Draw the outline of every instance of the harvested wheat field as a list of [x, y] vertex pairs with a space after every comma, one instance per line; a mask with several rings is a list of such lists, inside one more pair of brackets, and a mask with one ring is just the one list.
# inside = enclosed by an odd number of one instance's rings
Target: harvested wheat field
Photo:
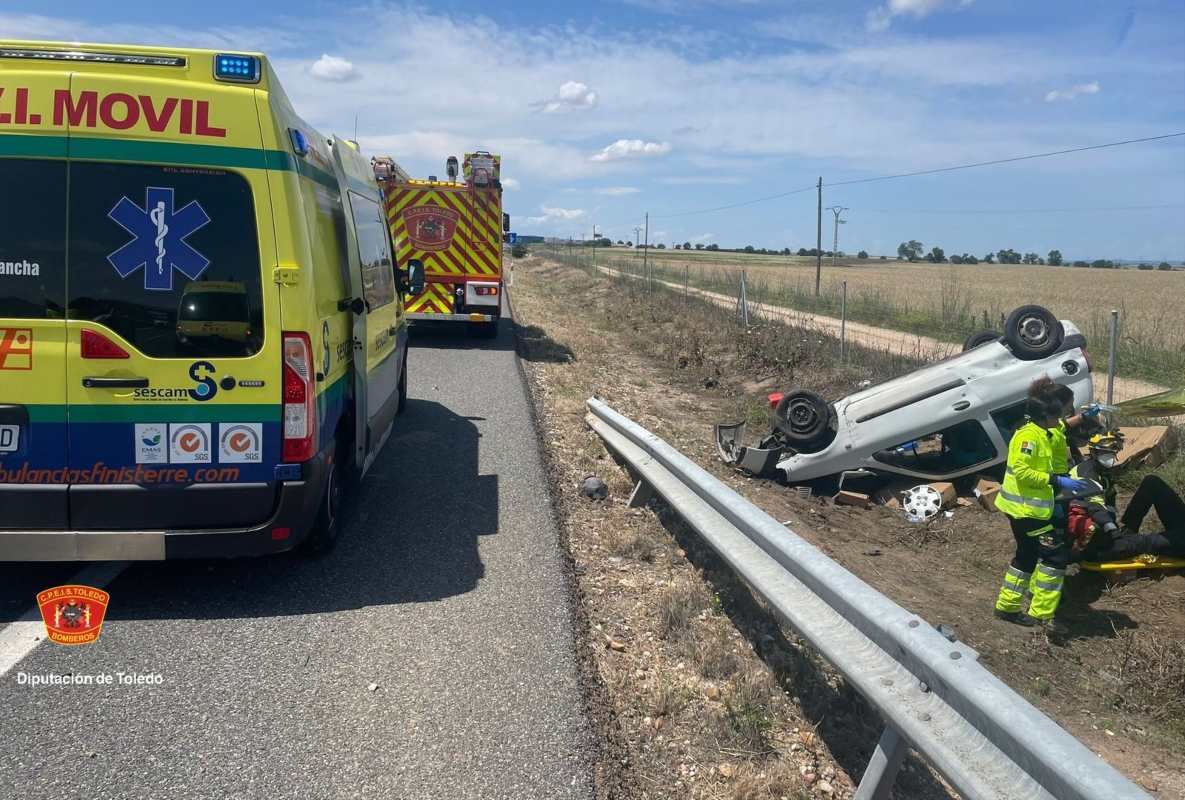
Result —
[[[1185, 375], [1185, 271], [1107, 269], [993, 264], [961, 265], [899, 262], [893, 259], [823, 261], [821, 298], [814, 298], [815, 258], [663, 250], [649, 252], [660, 275], [668, 280], [688, 280], [694, 286], [735, 293], [741, 269], [745, 271], [750, 299], [838, 316], [843, 282], [847, 281], [849, 319], [954, 341], [983, 328], [1000, 329], [1002, 316], [1021, 305], [1039, 304], [1074, 322], [1087, 336], [1092, 352], [1103, 365], [1107, 360], [1110, 311], [1117, 308], [1122, 316], [1118, 373], [1161, 385], [1178, 386]], [[638, 264], [637, 254], [620, 252], [600, 256], [604, 263]]]

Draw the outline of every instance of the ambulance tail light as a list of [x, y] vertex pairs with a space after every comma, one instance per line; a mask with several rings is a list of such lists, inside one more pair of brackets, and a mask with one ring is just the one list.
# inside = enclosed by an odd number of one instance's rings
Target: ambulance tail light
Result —
[[308, 334], [297, 332], [284, 332], [283, 337], [283, 354], [282, 377], [283, 411], [282, 460], [286, 462], [303, 462], [312, 458], [315, 450], [315, 396], [311, 346]]

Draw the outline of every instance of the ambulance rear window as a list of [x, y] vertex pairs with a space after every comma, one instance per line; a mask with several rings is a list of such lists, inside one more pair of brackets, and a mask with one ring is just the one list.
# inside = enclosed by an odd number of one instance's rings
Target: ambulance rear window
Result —
[[210, 356], [229, 357], [253, 355], [263, 344], [263, 324], [260, 264], [252, 192], [243, 176], [218, 170], [74, 161], [70, 164], [68, 313], [70, 318], [95, 321], [111, 328], [146, 355], [157, 358]]
[[63, 317], [65, 296], [66, 164], [60, 161], [13, 159], [0, 159], [0, 242], [0, 318], [44, 319]]

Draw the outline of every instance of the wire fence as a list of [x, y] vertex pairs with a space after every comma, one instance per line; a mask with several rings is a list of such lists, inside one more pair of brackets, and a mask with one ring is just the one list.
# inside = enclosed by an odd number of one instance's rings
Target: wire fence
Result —
[[[852, 287], [846, 278], [825, 283], [818, 296], [814, 295], [813, 276], [771, 274], [770, 260], [755, 259], [753, 268], [745, 267], [743, 255], [724, 264], [694, 264], [639, 251], [624, 256], [576, 243], [544, 245], [549, 256], [597, 275], [617, 275], [644, 282], [648, 288], [664, 287], [735, 310], [739, 326], [748, 325], [751, 315], [795, 325], [823, 330], [839, 339], [837, 358], [843, 361], [852, 345], [923, 360], [938, 360], [961, 350], [967, 337], [988, 330], [1001, 332], [1008, 312], [998, 306], [975, 308], [974, 298], [963, 290], [961, 276], [942, 279], [942, 285], [921, 287], [934, 298], [924, 307], [903, 305], [871, 286]], [[1100, 402], [1119, 403], [1180, 386], [1185, 378], [1185, 340], [1178, 344], [1172, 335], [1185, 336], [1185, 325], [1175, 324], [1176, 332], [1163, 340], [1154, 334], [1161, 328], [1142, 319], [1138, 330], [1128, 330], [1128, 309], [1124, 303], [1109, 309], [1104, 298], [1083, 318], [1069, 317], [1086, 337], [1094, 369], [1095, 397]]]

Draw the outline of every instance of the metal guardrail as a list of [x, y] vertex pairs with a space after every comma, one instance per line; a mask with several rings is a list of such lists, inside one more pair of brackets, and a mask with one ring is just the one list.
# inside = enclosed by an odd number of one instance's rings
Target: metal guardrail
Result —
[[1000, 800], [1122, 800], [1149, 796], [979, 664], [977, 651], [948, 637], [880, 593], [702, 469], [664, 441], [595, 398], [587, 400], [587, 423], [632, 470], [639, 481], [630, 504], [639, 504], [653, 492], [661, 496], [777, 614], [845, 677], [880, 713], [887, 725], [855, 795], [856, 800], [885, 800], [909, 746], [918, 750], [964, 798]]

